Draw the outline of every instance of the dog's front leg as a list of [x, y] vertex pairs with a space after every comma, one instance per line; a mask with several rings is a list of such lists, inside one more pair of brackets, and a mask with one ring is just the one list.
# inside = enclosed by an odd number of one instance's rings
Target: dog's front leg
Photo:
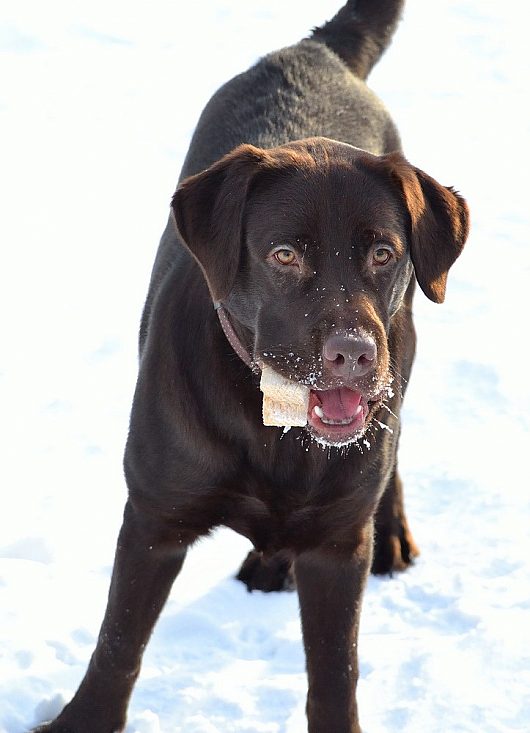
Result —
[[361, 543], [355, 548], [326, 547], [306, 552], [298, 556], [295, 562], [295, 573], [300, 605], [308, 678], [307, 716], [309, 733], [360, 733], [355, 693], [358, 676], [357, 642], [362, 595], [371, 560], [372, 527], [365, 529]]
[[107, 608], [96, 647], [84, 678], [75, 696], [54, 722], [39, 727], [35, 733], [114, 733], [124, 729], [128, 701], [139, 672], [143, 652], [155, 623], [168, 595], [175, 577], [181, 568], [186, 554], [186, 546], [171, 538], [161, 525], [141, 518], [128, 503], [118, 541]]

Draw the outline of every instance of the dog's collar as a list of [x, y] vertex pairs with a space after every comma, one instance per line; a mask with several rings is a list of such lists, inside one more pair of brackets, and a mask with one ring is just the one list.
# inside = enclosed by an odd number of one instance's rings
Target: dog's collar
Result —
[[224, 333], [228, 341], [236, 353], [245, 364], [254, 372], [260, 369], [258, 366], [252, 359], [238, 337], [230, 321], [225, 308], [220, 301], [214, 301], [214, 308], [217, 314]]

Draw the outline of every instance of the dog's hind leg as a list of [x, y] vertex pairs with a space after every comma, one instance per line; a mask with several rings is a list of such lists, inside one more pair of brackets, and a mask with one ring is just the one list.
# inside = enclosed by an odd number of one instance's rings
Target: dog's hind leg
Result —
[[55, 721], [38, 728], [34, 733], [107, 733], [124, 730], [127, 706], [134, 683], [139, 673], [142, 656], [154, 625], [170, 591], [174, 579], [182, 567], [186, 553], [186, 545], [159, 523], [140, 518], [128, 502], [126, 508], [122, 528], [119, 536], [107, 608], [95, 651], [77, 693]]
[[[405, 514], [403, 488], [397, 465], [399, 434], [396, 434], [396, 442], [394, 448], [393, 468], [378, 507], [375, 519], [375, 541], [372, 566], [373, 574], [390, 574], [394, 571], [404, 571], [419, 554], [419, 550], [412, 537]], [[396, 379], [404, 398], [415, 355], [416, 339], [412, 313], [412, 304], [415, 287], [414, 277], [408, 286], [402, 307], [396, 317], [395, 327], [392, 333], [392, 345], [391, 350], [394, 355], [394, 360], [397, 370]]]
[[395, 571], [405, 570], [419, 554], [419, 550], [411, 534], [405, 514], [402, 482], [397, 469], [397, 459], [392, 473], [378, 507], [375, 519], [375, 533], [373, 557], [371, 571], [375, 574], [390, 574]]
[[236, 577], [246, 585], [248, 591], [259, 590], [266, 592], [293, 590], [295, 586], [292, 565], [292, 558], [288, 552], [280, 551], [270, 556], [266, 556], [257, 550], [250, 550]]

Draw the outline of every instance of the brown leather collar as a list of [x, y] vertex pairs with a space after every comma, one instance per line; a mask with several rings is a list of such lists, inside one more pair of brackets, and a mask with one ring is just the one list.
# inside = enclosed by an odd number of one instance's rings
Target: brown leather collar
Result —
[[236, 353], [245, 364], [254, 372], [259, 371], [259, 365], [255, 362], [254, 362], [236, 334], [230, 321], [226, 310], [220, 301], [216, 301], [214, 304], [214, 308], [217, 313], [218, 317], [224, 333], [228, 341]]

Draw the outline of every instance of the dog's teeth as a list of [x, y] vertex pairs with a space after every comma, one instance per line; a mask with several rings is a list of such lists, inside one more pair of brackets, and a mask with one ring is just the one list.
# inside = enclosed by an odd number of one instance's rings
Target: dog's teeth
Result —
[[358, 405], [352, 417], [346, 418], [342, 420], [337, 420], [331, 419], [326, 417], [321, 406], [317, 405], [313, 407], [313, 412], [324, 424], [331, 425], [346, 425], [351, 423], [355, 418], [361, 414], [362, 410], [362, 406]]

